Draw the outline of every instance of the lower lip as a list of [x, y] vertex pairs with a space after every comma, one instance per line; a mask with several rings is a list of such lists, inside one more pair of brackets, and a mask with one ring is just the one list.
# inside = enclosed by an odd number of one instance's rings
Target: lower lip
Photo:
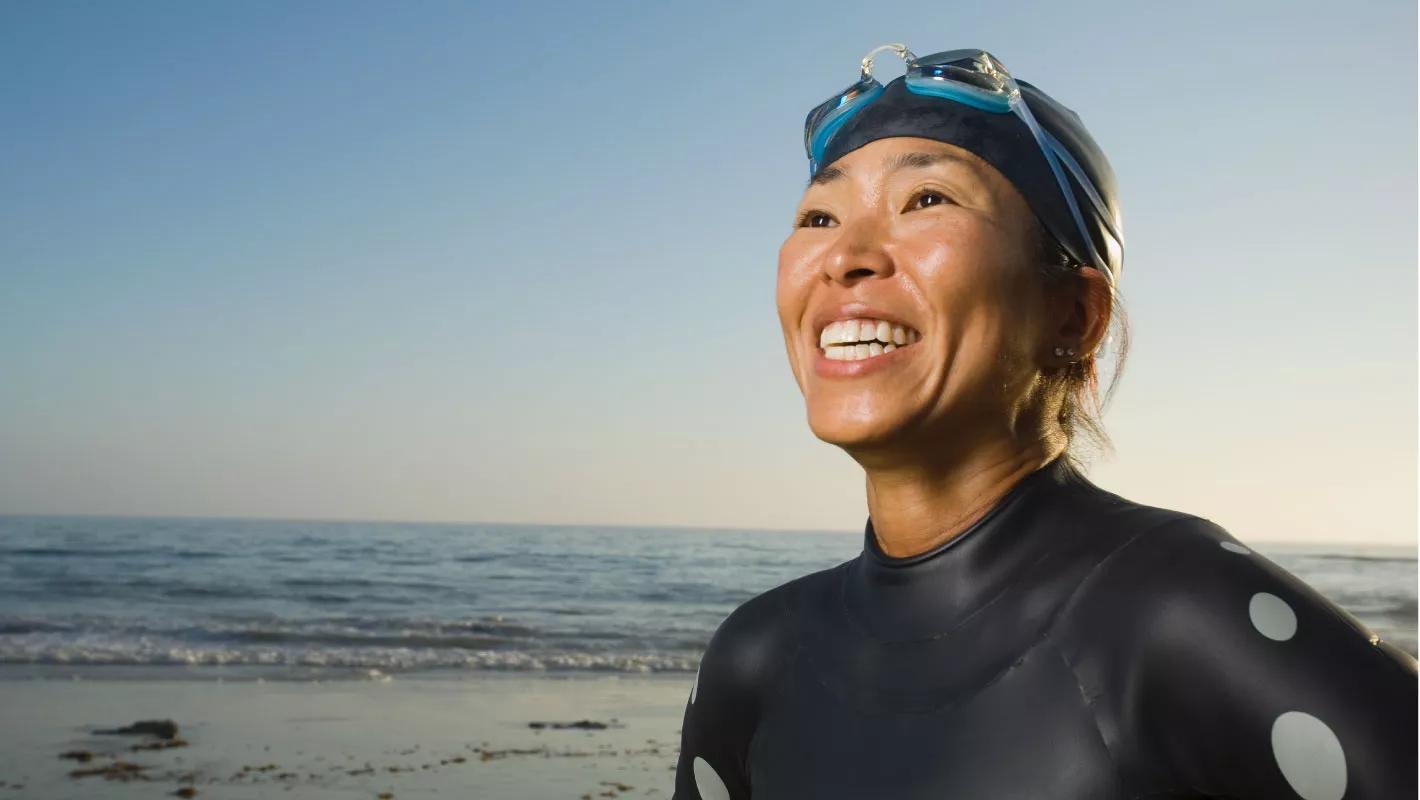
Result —
[[875, 373], [901, 363], [906, 353], [910, 352], [920, 343], [914, 343], [909, 345], [897, 347], [893, 351], [859, 360], [839, 360], [829, 359], [822, 349], [816, 349], [814, 367], [817, 375], [826, 378], [853, 378]]

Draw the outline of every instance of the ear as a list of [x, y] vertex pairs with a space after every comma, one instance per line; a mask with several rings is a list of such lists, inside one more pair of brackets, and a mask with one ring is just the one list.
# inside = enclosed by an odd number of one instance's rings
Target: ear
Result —
[[1047, 352], [1051, 352], [1056, 344], [1074, 348], [1075, 355], [1057, 359], [1062, 362], [1080, 360], [1096, 351], [1106, 333], [1110, 320], [1112, 304], [1112, 286], [1102, 271], [1089, 266], [1079, 267], [1076, 280], [1067, 283], [1052, 299], [1052, 320], [1053, 341], [1048, 343]]

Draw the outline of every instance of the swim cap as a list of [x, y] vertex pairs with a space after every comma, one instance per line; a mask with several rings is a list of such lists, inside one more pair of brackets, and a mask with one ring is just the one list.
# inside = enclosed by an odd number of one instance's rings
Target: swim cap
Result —
[[1028, 125], [1016, 114], [988, 112], [948, 99], [910, 92], [903, 76], [888, 83], [880, 95], [848, 118], [832, 136], [818, 165], [819, 169], [863, 145], [879, 139], [906, 136], [927, 138], [961, 147], [977, 155], [1001, 172], [1022, 194], [1046, 230], [1076, 262], [1102, 269], [1116, 283], [1122, 266], [1122, 225], [1114, 171], [1077, 114], [1025, 80], [1015, 79], [1029, 110], [1062, 158], [1069, 158], [1092, 183], [1105, 212], [1098, 210], [1088, 191], [1072, 177], [1067, 178], [1085, 226], [1096, 250], [1107, 263], [1094, 265], [1057, 179]]

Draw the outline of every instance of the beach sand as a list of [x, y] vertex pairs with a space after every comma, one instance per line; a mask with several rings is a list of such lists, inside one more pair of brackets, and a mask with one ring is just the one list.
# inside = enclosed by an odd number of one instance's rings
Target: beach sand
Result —
[[[159, 798], [190, 786], [199, 798], [257, 798], [279, 796], [322, 798], [440, 797], [575, 800], [579, 798], [667, 798], [671, 795], [681, 719], [694, 676], [679, 674], [467, 673], [317, 682], [230, 680], [0, 679], [0, 798]], [[153, 737], [95, 735], [93, 731], [152, 719], [172, 719], [187, 746], [133, 752], [130, 748]], [[71, 776], [74, 771], [110, 767], [118, 760], [145, 767], [135, 777]], [[608, 723], [607, 729], [532, 729], [528, 723], [584, 721]], [[60, 757], [70, 751], [89, 751], [90, 761]]]

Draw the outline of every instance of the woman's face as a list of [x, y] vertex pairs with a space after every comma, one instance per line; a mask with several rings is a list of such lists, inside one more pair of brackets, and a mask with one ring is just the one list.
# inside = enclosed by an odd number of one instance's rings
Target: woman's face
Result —
[[[1060, 304], [1049, 302], [1034, 259], [1035, 219], [1023, 197], [1007, 179], [982, 159], [959, 147], [923, 138], [897, 137], [873, 141], [825, 167], [799, 203], [796, 226], [779, 250], [777, 306], [791, 367], [805, 399], [810, 427], [818, 438], [846, 448], [940, 452], [944, 436], [956, 440], [1032, 435], [1019, 429], [1035, 422], [1019, 411], [1036, 396], [1032, 388], [1060, 337]], [[841, 341], [861, 342], [882, 332], [893, 346], [841, 345]], [[863, 319], [890, 323], [863, 327]], [[824, 333], [835, 341], [821, 348]], [[845, 353], [853, 360], [829, 358]]]

